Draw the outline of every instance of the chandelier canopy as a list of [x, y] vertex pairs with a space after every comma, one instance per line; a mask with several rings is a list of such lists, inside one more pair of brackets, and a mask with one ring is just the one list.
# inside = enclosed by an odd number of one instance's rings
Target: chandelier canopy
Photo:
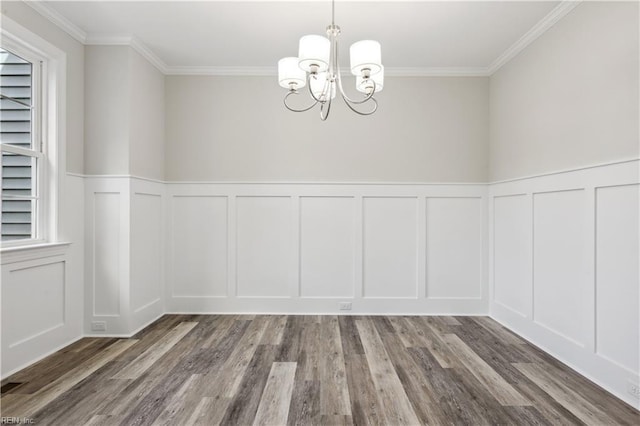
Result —
[[[284, 57], [278, 63], [278, 73], [279, 85], [289, 91], [284, 98], [284, 104], [287, 109], [296, 112], [308, 111], [320, 103], [320, 116], [323, 121], [327, 119], [329, 115], [332, 101], [338, 92], [349, 109], [361, 115], [371, 115], [377, 110], [378, 104], [373, 95], [383, 90], [384, 83], [384, 68], [381, 62], [381, 45], [375, 40], [362, 40], [350, 45], [350, 72], [355, 76], [356, 90], [363, 93], [362, 97], [355, 99], [348, 97], [343, 88], [338, 57], [338, 43], [337, 39], [341, 31], [339, 26], [335, 25], [335, 0], [332, 0], [332, 22], [326, 29], [327, 37], [316, 35], [304, 35], [299, 42], [298, 57]], [[299, 108], [292, 107], [289, 102], [291, 96], [300, 94], [299, 89], [307, 86], [312, 101], [311, 105]], [[361, 109], [367, 103], [369, 107]]]

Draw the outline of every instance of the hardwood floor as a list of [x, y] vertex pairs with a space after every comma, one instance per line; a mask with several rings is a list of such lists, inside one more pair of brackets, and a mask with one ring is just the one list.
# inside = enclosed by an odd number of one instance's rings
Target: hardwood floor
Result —
[[2, 381], [2, 417], [32, 418], [39, 425], [253, 425], [448, 424], [483, 425], [549, 424], [640, 425], [640, 413], [486, 317], [409, 317], [218, 315], [166, 315], [131, 339], [85, 338]]

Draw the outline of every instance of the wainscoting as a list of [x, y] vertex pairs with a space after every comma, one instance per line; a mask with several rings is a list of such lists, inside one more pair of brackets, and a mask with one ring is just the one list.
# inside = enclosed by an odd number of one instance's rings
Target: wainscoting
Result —
[[86, 254], [85, 283], [85, 334], [129, 336], [136, 330], [145, 326], [163, 314], [163, 270], [164, 184], [126, 177], [90, 177], [85, 180]]
[[[3, 377], [84, 335], [128, 337], [164, 313], [417, 314], [489, 315], [637, 408], [639, 403], [630, 390], [639, 383], [640, 307], [638, 256], [640, 185], [639, 160], [491, 184], [311, 184], [161, 183], [133, 177], [101, 176], [67, 176], [61, 239], [72, 243], [65, 248], [22, 255], [2, 255], [2, 327]], [[340, 310], [341, 303], [351, 304], [351, 310]]]
[[166, 307], [169, 312], [318, 313], [337, 313], [341, 302], [352, 303], [351, 313], [440, 314], [488, 314], [486, 203], [486, 185], [229, 184], [187, 184], [173, 183], [167, 185], [167, 202]]
[[68, 176], [61, 185], [64, 189], [64, 198], [60, 200], [61, 211], [60, 228], [60, 240], [67, 243], [36, 248], [12, 250], [8, 252], [3, 252], [1, 262], [2, 288], [1, 330], [2, 336], [2, 378], [19, 370], [82, 337], [82, 325], [84, 321], [82, 307], [84, 257], [83, 238], [83, 178]]
[[637, 161], [621, 163], [490, 185], [490, 202], [492, 257], [490, 267], [492, 287], [491, 312], [492, 317], [636, 407], [640, 403], [630, 395], [631, 386], [639, 384], [640, 358], [640, 277], [638, 269], [639, 241], [640, 169]]
[[[486, 185], [413, 185], [160, 183], [132, 177], [87, 177], [86, 182], [86, 304], [86, 334], [127, 336], [165, 312], [248, 313], [297, 313], [488, 314]], [[351, 309], [340, 311], [340, 302], [351, 303]]]

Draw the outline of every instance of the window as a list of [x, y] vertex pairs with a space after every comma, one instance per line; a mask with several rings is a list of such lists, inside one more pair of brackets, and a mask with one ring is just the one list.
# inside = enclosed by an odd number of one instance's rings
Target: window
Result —
[[1, 237], [3, 246], [45, 241], [43, 216], [46, 190], [44, 181], [46, 162], [41, 124], [44, 110], [42, 100], [42, 71], [43, 61], [27, 51], [10, 50], [3, 47], [0, 50], [0, 147], [2, 156], [1, 169], [2, 200], [1, 211]]
[[64, 193], [65, 171], [66, 119], [67, 56], [64, 51], [4, 15], [0, 32], [0, 182], [1, 188], [0, 253], [24, 253], [23, 249], [35, 246], [60, 246], [68, 244], [61, 240], [59, 227], [60, 219], [61, 198]]

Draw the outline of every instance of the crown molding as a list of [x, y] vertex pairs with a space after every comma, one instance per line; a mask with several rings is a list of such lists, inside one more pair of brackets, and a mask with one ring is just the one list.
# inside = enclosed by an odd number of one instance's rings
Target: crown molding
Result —
[[[167, 75], [239, 76], [272, 76], [277, 75], [277, 69], [275, 66], [271, 67], [217, 67], [195, 66], [170, 66], [165, 69]], [[487, 68], [477, 67], [454, 67], [448, 68], [428, 67], [413, 68], [399, 67], [387, 67], [384, 74], [391, 77], [445, 77], [476, 76], [485, 77], [489, 75]], [[340, 71], [345, 75], [350, 75], [350, 69], [344, 68]]]
[[275, 65], [271, 67], [255, 67], [251, 66], [239, 67], [202, 66], [171, 66], [167, 67], [166, 72], [167, 75], [181, 75], [226, 76], [272, 76], [277, 75], [277, 69]]
[[385, 67], [385, 75], [395, 77], [485, 77], [489, 76], [487, 68], [483, 67]]
[[76, 40], [84, 45], [87, 38], [87, 33], [79, 27], [74, 24], [65, 17], [41, 0], [23, 0], [23, 2], [44, 17], [67, 33]]
[[[112, 35], [88, 34], [52, 8], [43, 0], [22, 0], [30, 7], [81, 43], [87, 45], [127, 45], [134, 49], [165, 75], [198, 75], [221, 76], [272, 76], [277, 74], [277, 67], [230, 67], [208, 66], [169, 66], [146, 45], [138, 39], [129, 35]], [[562, 0], [558, 5], [497, 58], [487, 67], [390, 67], [385, 69], [385, 75], [392, 77], [489, 77], [511, 60], [582, 2], [584, 0]]]
[[165, 62], [161, 59], [145, 44], [141, 41], [135, 37], [131, 37], [130, 46], [135, 50], [148, 61], [153, 65], [162, 73], [166, 75], [168, 66]]
[[489, 76], [496, 72], [503, 66], [510, 61], [570, 12], [583, 1], [581, 0], [564, 0], [543, 18], [497, 58], [493, 61], [487, 69]]
[[86, 38], [84, 44], [87, 45], [116, 45], [129, 46], [141, 55], [162, 73], [167, 74], [168, 67], [165, 62], [161, 60], [158, 56], [141, 41], [134, 36], [126, 35], [105, 35], [89, 34]]
[[84, 43], [85, 45], [102, 46], [128, 46], [137, 52], [148, 61], [162, 73], [167, 75], [167, 64], [142, 42], [134, 36], [126, 35], [108, 35], [89, 34]]
[[76, 40], [85, 45], [124, 45], [129, 46], [135, 50], [159, 70], [162, 74], [167, 74], [167, 65], [150, 49], [145, 44], [135, 37], [127, 35], [112, 35], [88, 34], [79, 27], [74, 24], [42, 0], [23, 0], [23, 2], [64, 31]]

